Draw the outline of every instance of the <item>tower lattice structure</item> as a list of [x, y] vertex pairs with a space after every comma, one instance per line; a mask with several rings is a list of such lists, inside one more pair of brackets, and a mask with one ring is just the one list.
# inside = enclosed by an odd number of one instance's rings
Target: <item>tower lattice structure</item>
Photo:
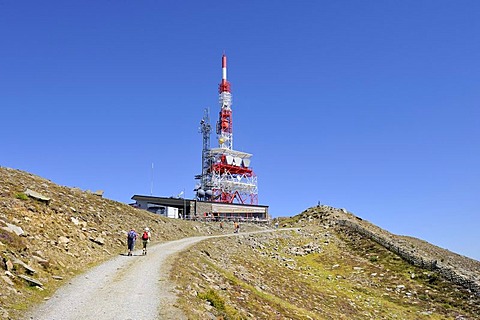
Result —
[[216, 125], [216, 130], [218, 142], [218, 148], [209, 149], [209, 140], [210, 128], [208, 122], [208, 114], [202, 119], [200, 130], [203, 135], [202, 164], [202, 174], [195, 177], [200, 180], [200, 185], [196, 186], [197, 196], [200, 200], [207, 200], [216, 202], [250, 204], [258, 204], [258, 194], [257, 177], [250, 165], [252, 154], [234, 150], [233, 147], [233, 134], [232, 101], [231, 86], [227, 79], [227, 59], [225, 53], [222, 57], [222, 80], [219, 86], [219, 101], [220, 107], [219, 118]]

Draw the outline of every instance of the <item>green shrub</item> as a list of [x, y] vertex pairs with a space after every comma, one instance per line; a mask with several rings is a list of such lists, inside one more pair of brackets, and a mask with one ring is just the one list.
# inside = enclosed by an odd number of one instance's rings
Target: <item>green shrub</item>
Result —
[[22, 193], [17, 193], [15, 197], [18, 199], [23, 200], [28, 200], [28, 196], [26, 194]]
[[208, 292], [198, 294], [198, 297], [207, 301], [214, 307], [218, 310], [221, 311], [225, 311], [225, 304], [222, 298], [212, 289], [211, 289], [207, 291]]

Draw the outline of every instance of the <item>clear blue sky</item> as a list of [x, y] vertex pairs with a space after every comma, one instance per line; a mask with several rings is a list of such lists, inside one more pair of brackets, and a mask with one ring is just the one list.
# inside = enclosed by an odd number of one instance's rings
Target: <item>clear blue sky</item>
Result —
[[217, 86], [221, 79], [221, 55], [225, 50], [229, 61], [228, 77], [233, 89], [234, 149], [252, 153], [252, 165], [258, 176], [260, 204], [269, 205], [272, 216], [292, 216], [320, 202], [350, 211], [394, 233], [418, 237], [442, 247], [480, 260], [480, 107], [480, 1], [98, 1], [90, 1], [0, 1], [0, 103], [2, 122], [0, 129], [0, 165], [34, 173], [61, 185], [93, 190], [103, 189], [107, 198], [129, 203], [133, 194], [150, 194], [153, 168], [153, 195], [172, 196], [185, 189], [187, 197], [193, 197], [194, 175], [200, 173], [202, 138], [198, 130], [204, 107], [210, 107], [213, 126], [219, 111]]

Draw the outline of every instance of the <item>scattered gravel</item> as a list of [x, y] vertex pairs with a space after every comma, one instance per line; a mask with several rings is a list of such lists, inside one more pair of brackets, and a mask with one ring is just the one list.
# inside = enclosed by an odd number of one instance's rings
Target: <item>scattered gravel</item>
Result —
[[[29, 314], [26, 319], [44, 320], [95, 319], [122, 319], [126, 320], [147, 319], [187, 319], [175, 305], [176, 296], [172, 291], [175, 286], [167, 281], [170, 268], [169, 258], [193, 244], [210, 237], [192, 237], [155, 245], [148, 248], [148, 254], [144, 257], [140, 250], [136, 250], [133, 256], [121, 255], [75, 278], [67, 285], [58, 290], [53, 297]], [[142, 244], [137, 242], [137, 247]]]
[[[275, 230], [269, 229], [265, 230], [234, 234], [191, 237], [150, 246], [147, 255], [143, 256], [141, 249], [135, 251], [133, 257], [123, 254], [108, 261], [75, 278], [67, 285], [59, 289], [54, 296], [28, 314], [25, 319], [38, 320], [91, 320], [105, 319], [126, 320], [149, 319], [162, 319], [182, 320], [187, 318], [180, 309], [176, 308], [175, 303], [177, 298], [174, 292], [175, 285], [168, 280], [174, 255], [194, 244], [205, 239], [229, 236], [238, 236], [252, 233], [271, 232]], [[141, 244], [137, 240], [137, 249]]]

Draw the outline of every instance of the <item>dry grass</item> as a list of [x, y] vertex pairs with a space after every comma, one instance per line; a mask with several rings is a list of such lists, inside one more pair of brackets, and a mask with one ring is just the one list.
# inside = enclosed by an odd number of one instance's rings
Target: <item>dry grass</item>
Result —
[[[46, 179], [21, 171], [0, 167], [0, 269], [3, 275], [7, 268], [7, 262], [19, 260], [28, 265], [36, 272], [31, 276], [43, 284], [43, 288], [33, 287], [16, 276], [26, 272], [16, 264], [11, 271], [13, 286], [0, 277], [0, 318], [20, 319], [26, 309], [52, 295], [55, 290], [76, 275], [114, 256], [126, 252], [126, 232], [132, 227], [140, 230], [147, 226], [152, 230], [153, 241], [160, 242], [196, 235], [213, 234], [216, 229], [209, 225], [165, 218], [77, 189], [57, 185]], [[24, 191], [28, 188], [52, 199], [48, 205], [32, 198], [25, 196]], [[25, 232], [20, 236], [3, 229], [8, 223], [21, 228]], [[102, 238], [105, 244], [99, 244], [93, 240]], [[37, 257], [44, 259], [47, 263], [39, 264]], [[60, 237], [68, 238], [68, 243], [64, 243]]]
[[[285, 231], [216, 239], [205, 241], [179, 255], [173, 268], [172, 278], [178, 285], [179, 305], [191, 319], [309, 319], [475, 319], [480, 313], [478, 297], [430, 272], [414, 267], [379, 245], [349, 230], [335, 227], [338, 211], [326, 211], [321, 208], [312, 208], [297, 216], [280, 220], [280, 226], [298, 226], [301, 231]], [[59, 186], [48, 180], [20, 171], [0, 167], [0, 251], [5, 270], [7, 261], [19, 259], [36, 269], [34, 277], [45, 284], [43, 288], [31, 287], [17, 277], [12, 287], [0, 278], [0, 318], [19, 319], [29, 307], [49, 297], [56, 289], [78, 273], [125, 251], [125, 232], [132, 226], [138, 229], [149, 226], [156, 241], [165, 241], [190, 236], [232, 232], [213, 224], [194, 223], [167, 219], [73, 188]], [[456, 255], [436, 249], [421, 241], [413, 241], [414, 245], [428, 253], [447, 255], [449, 264], [464, 263]], [[27, 187], [53, 199], [48, 206], [33, 199], [21, 196]], [[17, 236], [2, 229], [7, 223], [19, 226], [26, 232], [23, 236]], [[40, 256], [48, 260], [48, 264], [40, 265], [34, 256]], [[478, 262], [465, 260], [473, 270], [478, 270]], [[106, 244], [100, 245], [91, 240], [99, 237], [104, 238]], [[59, 241], [61, 235], [71, 241], [66, 245]], [[367, 227], [378, 232], [385, 232], [365, 223]], [[16, 265], [13, 273], [25, 272]], [[357, 219], [349, 214], [341, 218]], [[52, 276], [60, 276], [64, 280], [55, 280]], [[72, 219], [77, 219], [81, 224], [75, 224]], [[244, 225], [241, 230], [250, 229]]]
[[[374, 242], [343, 230], [315, 227], [297, 232], [278, 231], [270, 235], [252, 235], [237, 239], [227, 239], [201, 243], [188, 253], [180, 256], [172, 276], [178, 283], [178, 289], [182, 294], [181, 305], [191, 319], [205, 319], [210, 314], [226, 319], [434, 319], [453, 319], [462, 315], [464, 319], [474, 319], [480, 313], [479, 300], [461, 288], [441, 279], [437, 275], [412, 266]], [[229, 313], [218, 310], [203, 298], [204, 293], [213, 291], [224, 301], [225, 306], [234, 311]], [[301, 247], [312, 243], [321, 247], [320, 251], [304, 255], [291, 254], [293, 247]]]

